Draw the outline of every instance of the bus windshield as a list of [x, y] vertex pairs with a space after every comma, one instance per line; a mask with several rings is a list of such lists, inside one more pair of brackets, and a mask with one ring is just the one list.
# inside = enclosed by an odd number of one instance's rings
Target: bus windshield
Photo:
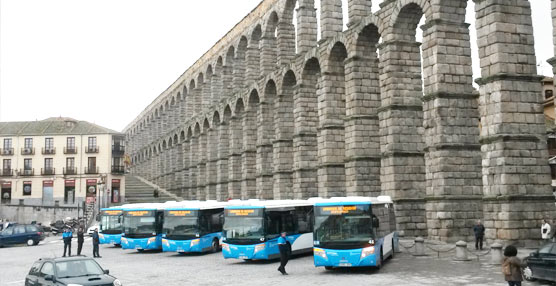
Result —
[[121, 223], [122, 217], [118, 215], [119, 216], [109, 215], [102, 215], [101, 218], [100, 229], [101, 233], [108, 234], [120, 234], [122, 231], [122, 225]]
[[231, 243], [248, 244], [259, 242], [260, 238], [264, 238], [263, 223], [263, 209], [231, 209], [229, 210], [225, 210], [225, 221], [223, 227], [223, 235], [227, 242]]
[[198, 225], [198, 211], [166, 211], [165, 217], [163, 231], [168, 239], [182, 240], [186, 240], [195, 238], [199, 234]]
[[370, 205], [340, 205], [336, 206], [319, 206], [315, 208], [315, 241], [320, 247], [341, 249], [344, 248], [355, 248], [364, 247], [368, 245], [370, 239], [374, 239], [371, 223], [372, 223], [371, 216]]
[[124, 223], [124, 233], [128, 236], [132, 237], [135, 235], [149, 236], [156, 232], [156, 226], [155, 211], [130, 211], [125, 214]]

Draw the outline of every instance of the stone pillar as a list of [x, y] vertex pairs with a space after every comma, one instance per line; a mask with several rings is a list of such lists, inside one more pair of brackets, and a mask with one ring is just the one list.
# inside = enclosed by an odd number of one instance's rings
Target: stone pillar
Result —
[[193, 107], [192, 111], [195, 116], [199, 115], [202, 112], [203, 108], [203, 87], [201, 82], [197, 82], [198, 86], [193, 90], [192, 95], [193, 103]]
[[276, 41], [276, 37], [273, 35], [264, 35], [261, 40], [260, 46], [261, 46], [260, 53], [261, 51], [260, 66], [260, 71], [262, 75], [265, 75], [273, 72], [276, 68], [277, 60]]
[[317, 142], [317, 129], [318, 119], [317, 114], [316, 79], [314, 80], [308, 80], [308, 84], [302, 83], [295, 87], [294, 100], [294, 111], [295, 129], [293, 137], [294, 162], [293, 167], [294, 172], [293, 183], [293, 199], [302, 199], [317, 196], [318, 192], [317, 169], [318, 159]]
[[247, 59], [247, 63], [246, 78], [244, 79], [246, 82], [257, 81], [260, 75], [260, 65], [261, 67], [260, 58], [261, 52], [259, 49], [259, 40], [252, 39], [247, 49], [246, 57]]
[[229, 136], [230, 142], [229, 146], [230, 150], [228, 164], [229, 168], [228, 193], [228, 197], [232, 199], [241, 199], [241, 188], [242, 166], [242, 157], [241, 159], [242, 151], [243, 138], [242, 123], [241, 114], [232, 116], [230, 123]]
[[320, 20], [321, 32], [321, 40], [325, 40], [329, 38], [333, 38], [342, 32], [343, 28], [342, 0], [321, 0]]
[[471, 54], [468, 25], [464, 23], [467, 2], [463, 1], [454, 1], [442, 4], [444, 9], [450, 13], [441, 13], [441, 18], [421, 26], [424, 32], [423, 39], [424, 78], [425, 94], [423, 99], [425, 139], [426, 149], [425, 155], [426, 173], [426, 209], [428, 236], [431, 239], [454, 242], [459, 240], [468, 241], [474, 238], [472, 228], [476, 220], [482, 217], [482, 196], [481, 157], [479, 139], [479, 124], [478, 101], [472, 85], [472, 77]]
[[229, 132], [228, 128], [229, 126], [229, 122], [223, 121], [218, 127], [218, 135], [219, 139], [218, 146], [217, 169], [217, 177], [216, 194], [217, 200], [221, 201], [225, 201], [229, 198], [228, 193], [228, 185], [229, 175], [228, 177], [229, 169], [228, 165], [229, 149]]
[[[552, 11], [551, 16], [552, 14], [553, 35], [553, 39], [554, 51], [556, 55], [556, 0], [551, 0], [551, 7]], [[554, 58], [550, 58], [547, 62], [552, 65], [553, 69], [553, 72], [556, 76], [556, 57], [552, 57]], [[553, 83], [556, 85], [556, 82]]]
[[223, 65], [222, 82], [222, 92], [221, 99], [225, 99], [233, 95], [233, 67], [229, 65], [225, 65], [224, 67]]
[[360, 21], [371, 14], [372, 2], [371, 0], [348, 0], [348, 15], [349, 21], [348, 26], [350, 26]]
[[189, 200], [191, 196], [190, 195], [190, 168], [190, 160], [191, 156], [190, 147], [190, 139], [186, 137], [186, 140], [182, 143], [183, 163], [182, 179], [183, 185], [182, 185], [180, 197], [181, 197], [185, 200]]
[[217, 200], [216, 192], [217, 172], [216, 160], [217, 162], [217, 148], [219, 143], [218, 140], [218, 134], [215, 126], [214, 126], [208, 130], [207, 147], [207, 158], [206, 177], [207, 185], [206, 189], [207, 195], [206, 200]]
[[198, 153], [199, 161], [197, 167], [197, 172], [198, 176], [197, 181], [197, 199], [202, 200], [206, 200], [207, 173], [206, 169], [207, 163], [207, 133], [208, 129], [204, 128], [203, 132], [199, 135], [199, 146]]
[[480, 86], [481, 139], [483, 186], [483, 212], [487, 241], [498, 239], [514, 241], [526, 245], [537, 244], [539, 237], [538, 227], [540, 218], [555, 216], [548, 157], [545, 120], [543, 109], [544, 98], [540, 81], [543, 77], [537, 75], [530, 2], [526, 0], [498, 1], [491, 0], [475, 0], [476, 20], [482, 79], [477, 80]]
[[319, 80], [317, 95], [318, 95], [318, 111], [319, 115], [318, 136], [318, 196], [323, 198], [338, 196], [345, 196], [346, 185], [345, 168], [345, 131], [344, 127], [345, 113], [345, 78], [343, 62], [345, 55], [345, 49], [343, 50], [344, 56], [335, 46], [332, 50], [328, 60], [323, 67], [325, 70]]
[[242, 119], [243, 137], [242, 159], [241, 178], [241, 199], [252, 199], [256, 198], [256, 156], [257, 128], [254, 122], [256, 122], [256, 111], [257, 105], [250, 104], [249, 108], [244, 111]]
[[395, 203], [396, 221], [401, 235], [410, 236], [426, 236], [426, 229], [424, 205], [425, 183], [425, 167], [424, 158], [422, 97], [420, 43], [409, 41], [396, 40], [398, 41], [385, 41], [379, 46], [380, 52], [381, 82], [381, 106], [379, 110], [381, 154], [381, 187], [383, 194], [391, 196]]
[[283, 83], [282, 94], [277, 99], [275, 106], [274, 119], [275, 124], [274, 126], [276, 139], [273, 142], [273, 155], [274, 175], [273, 194], [274, 199], [293, 199], [293, 193], [293, 135], [294, 127], [293, 86], [294, 82]]
[[[348, 58], [345, 63], [346, 81], [346, 119], [345, 123], [346, 169], [346, 195], [353, 196], [381, 196], [380, 175], [380, 144], [378, 110], [380, 106], [380, 92], [378, 62], [375, 52], [370, 52], [373, 57], [367, 58], [362, 55], [358, 55]], [[378, 40], [372, 39], [369, 48], [375, 45]]]
[[265, 100], [259, 104], [257, 111], [257, 131], [256, 154], [256, 197], [262, 199], [273, 199], [273, 147], [272, 142], [274, 139], [274, 109], [273, 102], [274, 98], [265, 98]]
[[316, 10], [314, 4], [314, 0], [300, 0], [299, 8], [297, 10], [297, 54], [305, 54], [307, 51], [316, 46], [317, 42], [317, 35], [318, 31]]
[[280, 19], [282, 20], [278, 23], [277, 34], [278, 59], [277, 61], [279, 66], [283, 66], [287, 65], [294, 59], [296, 46], [295, 39], [295, 28], [292, 23], [292, 19]]
[[199, 163], [199, 135], [195, 134], [190, 141], [190, 150], [189, 154], [190, 154], [189, 176], [190, 182], [189, 195], [189, 199], [196, 200], [201, 199], [197, 195], [197, 188], [198, 174], [197, 167]]
[[214, 106], [218, 104], [222, 95], [222, 91], [223, 77], [216, 73], [212, 75], [211, 80], [211, 105]]
[[211, 91], [211, 76], [207, 75], [205, 81], [202, 85], [202, 107], [201, 112], [203, 112], [210, 107], [212, 98]]
[[233, 92], [234, 94], [238, 93], [244, 88], [245, 84], [245, 70], [246, 70], [245, 66], [246, 62], [245, 57], [245, 51], [241, 51], [238, 47], [238, 49], [236, 52], [236, 58], [234, 59], [233, 76]]

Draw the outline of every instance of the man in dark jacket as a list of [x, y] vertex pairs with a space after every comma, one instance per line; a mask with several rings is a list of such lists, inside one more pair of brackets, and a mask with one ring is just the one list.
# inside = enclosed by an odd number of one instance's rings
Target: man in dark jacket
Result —
[[481, 222], [481, 220], [478, 220], [476, 225], [474, 225], [473, 229], [476, 241], [475, 242], [475, 246], [476, 250], [480, 249], [481, 251], [483, 248], [483, 240], [485, 231], [485, 227], [484, 226]]
[[92, 233], [93, 251], [93, 257], [101, 258], [101, 256], [99, 254], [99, 239], [98, 228], [95, 228], [93, 235]]
[[285, 269], [286, 264], [288, 263], [289, 255], [289, 249], [286, 238], [286, 232], [282, 232], [279, 238], [278, 239], [278, 243], [280, 255], [280, 265], [278, 269], [278, 271], [282, 273], [284, 275], [288, 275], [288, 274]]
[[64, 244], [64, 252], [63, 257], [66, 257], [66, 251], [68, 251], [68, 256], [71, 256], [71, 241], [73, 236], [72, 232], [70, 228], [65, 228], [63, 233], [62, 237]]
[[81, 255], [82, 248], [84, 241], [84, 229], [83, 225], [80, 225], [77, 232], [77, 243], [78, 241], [77, 255]]

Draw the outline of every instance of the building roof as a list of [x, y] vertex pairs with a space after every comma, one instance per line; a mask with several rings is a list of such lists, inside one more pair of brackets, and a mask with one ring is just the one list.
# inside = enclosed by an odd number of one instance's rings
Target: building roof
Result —
[[100, 134], [117, 134], [122, 135], [122, 133], [85, 121], [80, 121], [66, 117], [53, 117], [38, 121], [14, 122], [0, 122], [0, 136], [12, 136], [33, 135], [37, 136], [46, 135], [77, 135]]

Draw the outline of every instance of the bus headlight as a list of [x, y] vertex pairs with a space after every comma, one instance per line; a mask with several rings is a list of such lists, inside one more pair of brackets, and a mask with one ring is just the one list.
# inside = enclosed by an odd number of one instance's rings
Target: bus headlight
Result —
[[264, 244], [260, 244], [256, 245], [255, 244], [254, 253], [256, 253], [265, 249], [266, 244], [262, 243]]
[[371, 247], [363, 248], [361, 255], [360, 259], [361, 258], [362, 259], [370, 255], [374, 254], [375, 250], [375, 247], [373, 246], [369, 246]]
[[100, 233], [98, 234], [100, 239], [104, 239], [104, 235]]
[[153, 243], [156, 241], [156, 237], [152, 237], [148, 239], [148, 244]]
[[230, 248], [228, 244], [224, 243], [222, 245], [222, 250], [224, 251], [228, 251], [229, 253], [230, 249]]
[[327, 259], [327, 257], [326, 252], [322, 249], [318, 248], [314, 248], [314, 255], [318, 256], [322, 258]]
[[162, 243], [167, 246], [169, 247], [169, 243], [167, 239], [162, 239]]
[[120, 280], [117, 279], [113, 281], [113, 285], [116, 286], [122, 286], [122, 282], [121, 284]]
[[192, 247], [198, 244], [199, 244], [200, 240], [201, 239], [193, 239], [195, 240], [191, 240], [190, 246]]

